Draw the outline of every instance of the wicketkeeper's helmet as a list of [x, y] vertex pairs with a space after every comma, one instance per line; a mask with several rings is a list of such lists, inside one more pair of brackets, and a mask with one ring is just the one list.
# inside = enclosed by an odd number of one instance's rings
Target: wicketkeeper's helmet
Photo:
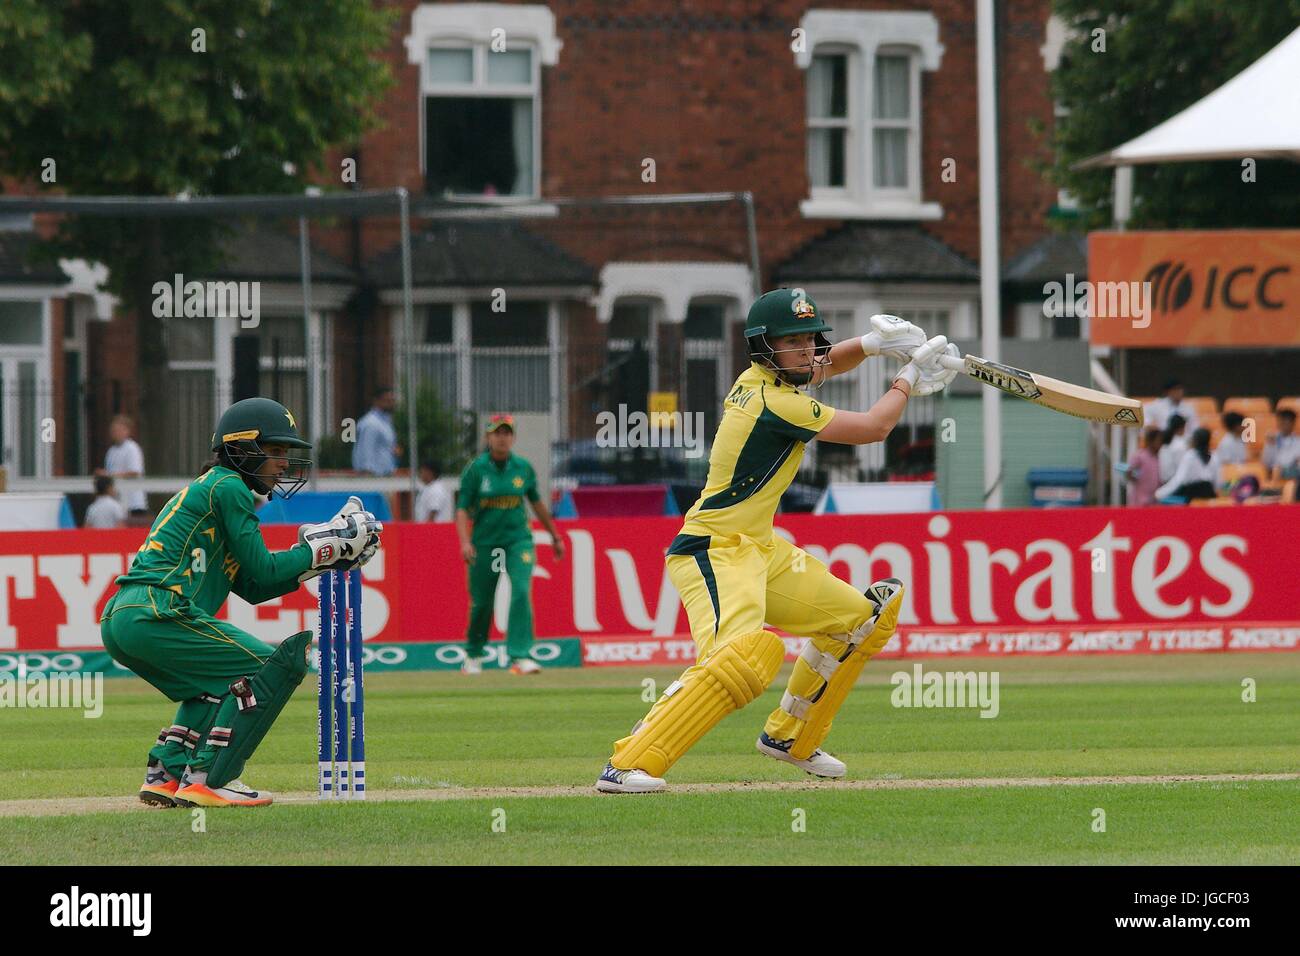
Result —
[[270, 398], [254, 397], [235, 402], [222, 414], [212, 438], [211, 450], [217, 453], [221, 462], [241, 474], [252, 490], [264, 495], [278, 493], [280, 497], [288, 498], [301, 489], [306, 482], [311, 463], [310, 458], [288, 457], [286, 473], [273, 479], [256, 474], [267, 457], [263, 448], [271, 444], [280, 444], [299, 449], [310, 449], [312, 445], [300, 436], [293, 414], [284, 406]]

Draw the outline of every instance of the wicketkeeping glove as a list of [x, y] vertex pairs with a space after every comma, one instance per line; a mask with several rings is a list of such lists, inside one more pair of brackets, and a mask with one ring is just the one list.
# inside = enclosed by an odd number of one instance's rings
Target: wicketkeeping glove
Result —
[[883, 355], [905, 362], [911, 357], [914, 351], [924, 345], [927, 340], [926, 334], [920, 327], [897, 316], [885, 314], [876, 314], [871, 317], [872, 330], [860, 338], [865, 355]]
[[[306, 524], [299, 527], [299, 541], [312, 548], [312, 569], [326, 569], [342, 561], [358, 561], [362, 563], [371, 557], [378, 545], [383, 526], [370, 512], [362, 510], [359, 499], [353, 496], [330, 522], [319, 524]], [[372, 549], [369, 554], [362, 558], [368, 548]]]
[[361, 567], [368, 563], [377, 551], [380, 545], [378, 536], [376, 534], [357, 557], [340, 559], [335, 564], [323, 569], [322, 572], [327, 570], [340, 571], [349, 571], [355, 568]]
[[342, 558], [329, 565], [311, 568], [299, 575], [299, 582], [304, 583], [329, 571], [349, 571], [355, 568], [362, 567], [370, 561], [379, 548], [380, 544], [378, 535], [374, 535], [357, 558]]

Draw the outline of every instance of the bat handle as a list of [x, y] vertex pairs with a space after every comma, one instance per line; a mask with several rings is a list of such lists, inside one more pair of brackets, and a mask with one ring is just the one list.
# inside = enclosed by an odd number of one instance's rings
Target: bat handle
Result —
[[948, 369], [960, 372], [966, 371], [966, 363], [964, 358], [947, 354], [943, 354], [938, 357], [939, 363]]

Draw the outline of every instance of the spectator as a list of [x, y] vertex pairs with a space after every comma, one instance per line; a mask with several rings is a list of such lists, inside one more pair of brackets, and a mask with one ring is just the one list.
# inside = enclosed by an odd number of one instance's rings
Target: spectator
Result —
[[1186, 421], [1181, 415], [1175, 414], [1170, 417], [1164, 431], [1159, 458], [1161, 482], [1166, 482], [1172, 478], [1184, 453], [1189, 447], [1185, 433]]
[[1156, 499], [1162, 499], [1171, 495], [1187, 499], [1216, 497], [1216, 485], [1219, 475], [1219, 461], [1209, 452], [1210, 434], [1207, 429], [1198, 428], [1193, 434], [1190, 448], [1185, 451], [1172, 478], [1156, 490]]
[[391, 414], [395, 405], [395, 396], [392, 388], [380, 387], [373, 393], [371, 409], [357, 422], [356, 442], [353, 450], [352, 461], [354, 470], [380, 476], [388, 476], [394, 472], [401, 449], [396, 440], [396, 433]]
[[1129, 506], [1142, 507], [1156, 504], [1156, 490], [1161, 484], [1159, 456], [1164, 434], [1159, 428], [1148, 428], [1145, 432], [1143, 445], [1129, 462], [1128, 479], [1132, 484], [1129, 500]]
[[1220, 441], [1215, 451], [1216, 457], [1220, 465], [1245, 463], [1247, 459], [1246, 447], [1241, 437], [1244, 430], [1244, 417], [1236, 412], [1228, 412], [1223, 415], [1222, 420], [1227, 432]]
[[[144, 461], [142, 449], [131, 436], [133, 425], [131, 418], [125, 415], [116, 415], [110, 423], [110, 435], [112, 444], [106, 453], [103, 467], [95, 470], [95, 475], [116, 478], [138, 478], [144, 475]], [[144, 490], [127, 491], [125, 505], [128, 512], [133, 515], [147, 515], [147, 499]]]
[[1300, 435], [1295, 434], [1295, 426], [1297, 418], [1295, 411], [1286, 408], [1277, 413], [1279, 432], [1268, 439], [1262, 454], [1263, 463], [1270, 472], [1274, 469], [1279, 469], [1283, 479], [1300, 478]]
[[94, 485], [96, 497], [87, 510], [83, 524], [84, 528], [117, 528], [126, 526], [127, 511], [118, 499], [114, 479], [105, 475], [95, 477]]
[[414, 511], [414, 521], [421, 522], [449, 523], [454, 519], [454, 502], [448, 490], [438, 482], [438, 470], [432, 462], [425, 461], [419, 467], [420, 491], [416, 499]]
[[1196, 409], [1189, 403], [1184, 401], [1184, 386], [1177, 379], [1166, 382], [1163, 388], [1163, 397], [1157, 399], [1147, 405], [1144, 410], [1146, 423], [1153, 427], [1167, 429], [1170, 417], [1176, 414], [1181, 416], [1186, 422], [1197, 419]]

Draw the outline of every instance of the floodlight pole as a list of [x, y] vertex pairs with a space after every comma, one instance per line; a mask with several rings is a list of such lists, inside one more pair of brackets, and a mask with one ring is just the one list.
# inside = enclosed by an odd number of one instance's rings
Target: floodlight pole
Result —
[[417, 391], [415, 376], [414, 322], [413, 317], [409, 193], [403, 186], [397, 189], [400, 211], [402, 264], [404, 364], [406, 383], [406, 397], [408, 425], [407, 432], [411, 500], [410, 504], [412, 521], [418, 493]]
[[[994, 0], [977, 0], [977, 101], [978, 123], [981, 318], [981, 346], [985, 358], [997, 362], [1000, 358], [1000, 283], [998, 186], [996, 32]], [[989, 510], [1000, 510], [1002, 501], [1002, 433], [1000, 413], [1000, 391], [986, 387], [982, 396], [984, 507]]]

